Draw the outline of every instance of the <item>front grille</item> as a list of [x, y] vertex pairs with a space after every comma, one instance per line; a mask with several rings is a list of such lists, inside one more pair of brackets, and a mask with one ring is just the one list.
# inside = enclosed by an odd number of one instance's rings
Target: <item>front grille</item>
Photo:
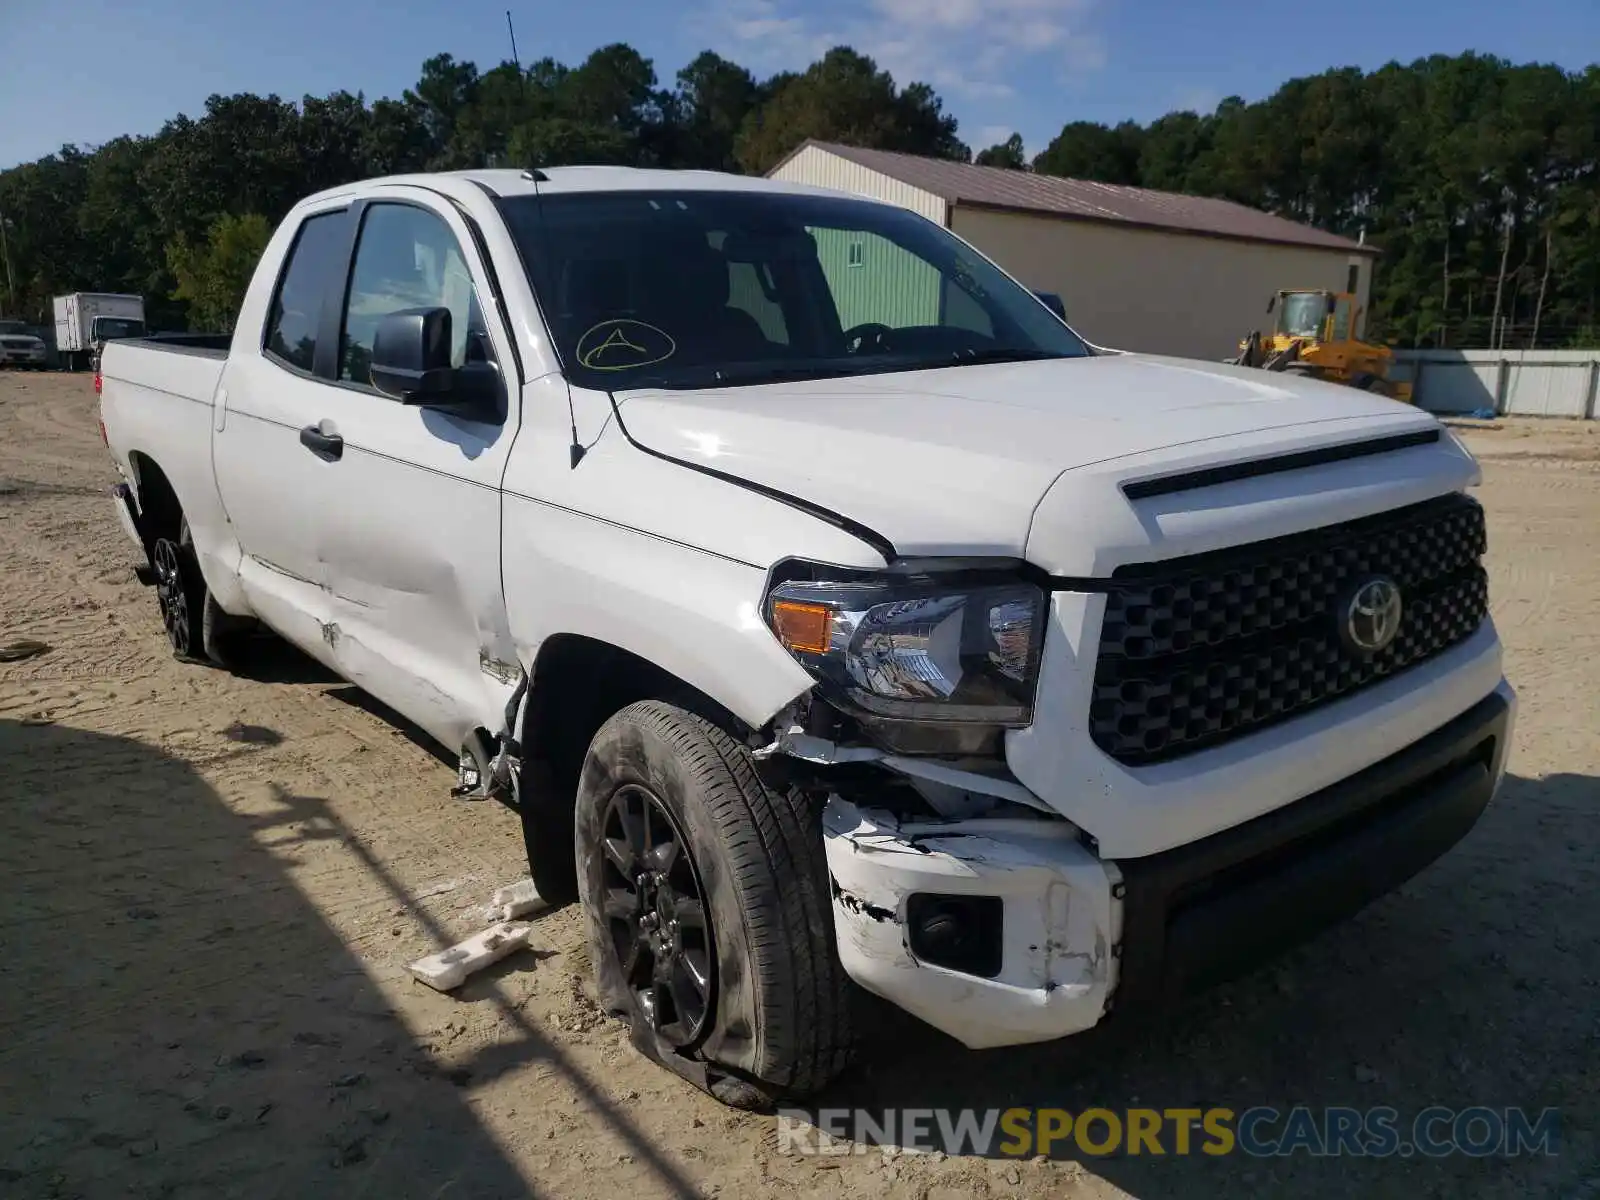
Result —
[[[1120, 569], [1113, 574], [1099, 648], [1090, 723], [1092, 741], [1116, 760], [1133, 766], [1171, 759], [1254, 731], [1358, 690], [1432, 657], [1468, 638], [1488, 612], [1487, 579], [1480, 562], [1487, 546], [1482, 509], [1469, 497], [1454, 495], [1370, 518], [1229, 550]], [[1347, 649], [1338, 632], [1344, 603], [1355, 588], [1373, 576], [1386, 576], [1398, 583], [1403, 600], [1402, 622], [1392, 644], [1369, 658]]]

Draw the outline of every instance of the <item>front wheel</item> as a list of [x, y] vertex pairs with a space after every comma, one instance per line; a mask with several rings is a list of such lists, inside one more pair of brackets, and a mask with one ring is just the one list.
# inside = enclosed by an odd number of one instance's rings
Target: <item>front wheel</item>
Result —
[[802, 1097], [823, 1087], [847, 1065], [851, 1053], [850, 988], [833, 946], [829, 886], [820, 825], [820, 802], [797, 790], [774, 791], [759, 778], [747, 748], [711, 722], [674, 705], [648, 700], [621, 710], [597, 732], [585, 760], [577, 796], [575, 846], [589, 941], [603, 1006], [630, 1022], [638, 1049], [731, 1105], [762, 1108], [781, 1096]]

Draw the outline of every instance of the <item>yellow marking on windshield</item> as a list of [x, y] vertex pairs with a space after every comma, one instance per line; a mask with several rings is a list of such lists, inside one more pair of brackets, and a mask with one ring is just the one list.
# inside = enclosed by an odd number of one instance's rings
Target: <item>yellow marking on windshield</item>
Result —
[[[630, 319], [610, 319], [596, 323], [579, 338], [576, 349], [578, 360], [585, 368], [596, 371], [627, 371], [659, 363], [671, 357], [676, 351], [676, 341], [663, 330], [647, 323]], [[604, 336], [597, 342], [589, 343], [603, 332]], [[607, 361], [621, 357], [628, 361]]]

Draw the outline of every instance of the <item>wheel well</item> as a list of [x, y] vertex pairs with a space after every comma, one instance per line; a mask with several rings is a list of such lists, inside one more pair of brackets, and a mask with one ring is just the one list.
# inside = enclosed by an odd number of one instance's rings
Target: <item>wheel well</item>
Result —
[[751, 729], [699, 689], [638, 655], [598, 639], [572, 634], [557, 634], [543, 641], [531, 672], [528, 699], [519, 740], [523, 749], [520, 810], [531, 870], [540, 894], [552, 903], [569, 902], [577, 897], [572, 825], [577, 788], [586, 752], [596, 732], [614, 713], [641, 700], [660, 699], [692, 711], [741, 740], [748, 739]]
[[135, 475], [140, 518], [140, 530], [148, 544], [163, 535], [177, 539], [182, 519], [182, 510], [174, 489], [160, 467], [149, 457], [139, 452], [133, 452], [128, 457]]

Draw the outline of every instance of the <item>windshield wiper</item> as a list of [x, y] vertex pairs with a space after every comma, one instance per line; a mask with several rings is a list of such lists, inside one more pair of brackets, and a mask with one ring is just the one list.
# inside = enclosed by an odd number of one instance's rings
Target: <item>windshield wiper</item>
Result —
[[692, 390], [796, 381], [808, 381], [843, 377], [895, 368], [831, 362], [827, 363], [752, 365], [734, 367], [706, 365], [689, 368], [645, 382], [630, 383], [630, 387], [657, 387], [669, 390]]
[[1004, 347], [988, 347], [950, 351], [936, 357], [901, 360], [891, 369], [905, 371], [931, 370], [976, 365], [1074, 359], [1087, 356], [1028, 348]]
[[795, 365], [760, 367], [744, 371], [719, 372], [719, 382], [734, 384], [763, 383], [827, 379], [867, 373], [880, 369], [870, 365], [844, 364], [832, 362], [827, 364]]
[[992, 347], [981, 349], [957, 351], [952, 354], [953, 365], [973, 365], [991, 363], [1022, 362], [1072, 358], [1081, 356], [1028, 348]]
[[806, 363], [750, 363], [730, 365], [702, 364], [659, 373], [631, 376], [620, 390], [655, 388], [666, 390], [695, 390], [799, 381], [808, 381], [925, 370], [985, 363], [1017, 362], [1082, 357], [1038, 350], [996, 347], [972, 351], [960, 351], [934, 359], [906, 359], [895, 356], [872, 356], [857, 362], [830, 361]]

